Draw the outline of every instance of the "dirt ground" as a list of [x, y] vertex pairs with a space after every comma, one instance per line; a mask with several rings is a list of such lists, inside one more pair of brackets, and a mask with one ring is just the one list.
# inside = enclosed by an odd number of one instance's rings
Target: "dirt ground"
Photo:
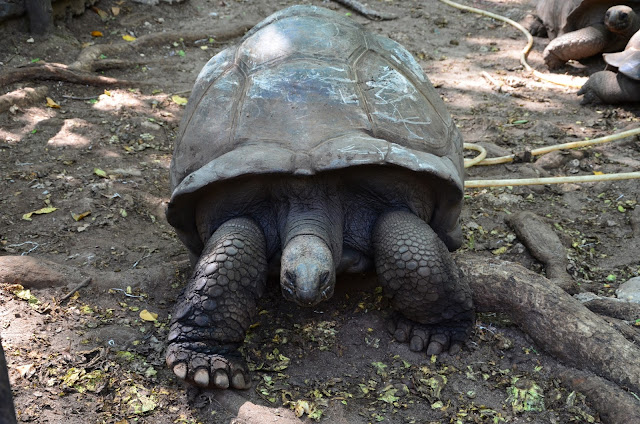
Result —
[[[29, 80], [2, 87], [1, 95], [23, 87], [48, 87], [47, 96], [60, 107], [48, 107], [44, 99], [0, 112], [0, 255], [25, 255], [62, 264], [97, 278], [66, 301], [58, 302], [74, 284], [31, 286], [29, 292], [5, 283], [0, 291], [0, 328], [10, 370], [19, 422], [52, 423], [232, 423], [245, 399], [262, 406], [297, 410], [302, 420], [332, 423], [575, 423], [601, 422], [583, 395], [564, 387], [555, 376], [556, 362], [502, 316], [480, 314], [473, 334], [462, 353], [429, 358], [393, 341], [385, 329], [390, 311], [372, 275], [340, 277], [334, 299], [308, 311], [282, 301], [275, 281], [261, 304], [259, 320], [247, 336], [244, 352], [253, 370], [253, 389], [235, 393], [236, 404], [214, 392], [185, 388], [163, 364], [170, 308], [189, 275], [188, 255], [163, 216], [169, 193], [168, 171], [173, 143], [189, 90], [205, 61], [231, 43], [205, 38], [191, 43], [178, 37], [121, 58], [130, 64], [97, 74], [145, 83], [127, 88]], [[486, 143], [494, 155], [596, 137], [638, 126], [640, 106], [581, 106], [574, 90], [541, 82], [525, 74], [518, 60], [525, 38], [515, 29], [494, 20], [459, 11], [434, 0], [370, 0], [370, 7], [399, 16], [396, 20], [372, 22], [331, 1], [302, 1], [343, 12], [373, 31], [402, 43], [418, 60], [444, 100], [467, 142]], [[631, 180], [583, 184], [467, 189], [462, 217], [465, 245], [456, 255], [475, 254], [518, 262], [535, 271], [545, 272], [505, 222], [505, 217], [526, 209], [541, 215], [560, 237], [569, 259], [568, 271], [581, 290], [611, 296], [620, 283], [640, 274], [640, 183]], [[82, 15], [57, 22], [52, 35], [34, 38], [13, 24], [0, 27], [0, 73], [34, 62], [71, 64], [89, 43], [126, 43], [122, 37], [174, 31], [205, 31], [259, 20], [295, 2], [259, 0], [190, 0], [181, 4], [144, 5], [126, 0], [102, 0]], [[637, 137], [585, 149], [548, 155], [536, 162], [469, 168], [467, 179], [510, 178], [640, 171], [640, 141]], [[469, 0], [465, 3], [519, 20], [533, 9], [533, 0]], [[536, 39], [529, 63], [544, 72], [540, 54], [548, 40]], [[578, 77], [603, 65], [596, 61], [586, 65], [575, 64], [562, 70]], [[484, 73], [503, 86], [500, 90]], [[24, 215], [45, 208], [42, 214]]]

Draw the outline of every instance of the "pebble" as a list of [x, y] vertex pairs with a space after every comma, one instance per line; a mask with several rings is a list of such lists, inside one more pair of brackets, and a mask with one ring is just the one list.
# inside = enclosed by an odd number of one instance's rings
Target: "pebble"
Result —
[[640, 303], [640, 277], [634, 277], [622, 284], [620, 286], [616, 291], [616, 294], [619, 299], [635, 303]]

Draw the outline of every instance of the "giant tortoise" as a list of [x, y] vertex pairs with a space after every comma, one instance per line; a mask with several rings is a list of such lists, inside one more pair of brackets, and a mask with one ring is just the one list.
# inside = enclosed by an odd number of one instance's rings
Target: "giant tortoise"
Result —
[[294, 6], [271, 15], [246, 34], [239, 44], [223, 51], [209, 61], [198, 76], [181, 123], [170, 170], [172, 193], [166, 216], [191, 254], [195, 267], [187, 285], [175, 304], [168, 339], [167, 364], [180, 379], [204, 388], [247, 388], [251, 383], [239, 348], [256, 316], [256, 304], [264, 292], [269, 269], [279, 269], [282, 296], [302, 306], [312, 306], [332, 296], [337, 273], [374, 269], [397, 315], [391, 328], [395, 338], [414, 350], [434, 354], [459, 351], [475, 320], [470, 288], [448, 252], [461, 246], [460, 212], [463, 198], [462, 138], [440, 98], [414, 58], [400, 44], [369, 32], [350, 19], [317, 6]]
[[637, 14], [640, 10], [640, 0], [540, 0], [536, 9], [537, 14], [544, 24], [552, 41], [548, 44], [543, 53], [543, 58], [548, 67], [553, 69], [561, 66], [569, 60], [577, 60], [590, 57], [603, 52], [613, 52], [622, 50], [634, 33], [640, 29], [640, 18]]

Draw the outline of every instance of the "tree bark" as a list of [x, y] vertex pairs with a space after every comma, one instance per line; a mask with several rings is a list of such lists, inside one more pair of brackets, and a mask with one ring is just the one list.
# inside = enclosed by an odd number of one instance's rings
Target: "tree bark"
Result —
[[474, 256], [466, 253], [455, 258], [468, 279], [474, 293], [474, 301], [479, 312], [504, 312], [545, 351], [571, 366], [592, 372], [634, 392], [640, 392], [640, 349], [612, 328], [606, 321], [589, 310], [579, 302], [547, 279], [517, 264], [484, 257]]
[[560, 367], [558, 375], [564, 385], [575, 391], [583, 393], [589, 402], [599, 414], [602, 421], [606, 424], [621, 424], [640, 423], [640, 405], [639, 401], [609, 381], [586, 372]]

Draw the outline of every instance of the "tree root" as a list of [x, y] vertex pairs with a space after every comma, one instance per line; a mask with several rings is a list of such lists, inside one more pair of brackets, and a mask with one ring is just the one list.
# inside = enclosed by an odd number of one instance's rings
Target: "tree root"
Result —
[[97, 86], [117, 86], [128, 87], [149, 85], [145, 82], [137, 81], [131, 81], [97, 75], [87, 72], [70, 69], [67, 65], [55, 63], [37, 63], [14, 69], [0, 76], [0, 86], [6, 86], [13, 83], [26, 80], [46, 80], [63, 81], [78, 84]]
[[100, 57], [134, 53], [143, 48], [167, 44], [180, 40], [184, 43], [192, 43], [199, 40], [212, 38], [215, 42], [221, 42], [242, 36], [258, 22], [248, 22], [235, 23], [231, 26], [221, 26], [213, 30], [186, 32], [169, 32], [153, 33], [142, 36], [132, 42], [115, 44], [99, 44], [90, 46], [82, 50], [75, 62], [69, 65], [69, 68], [85, 71], [95, 71], [102, 61]]
[[545, 270], [547, 277], [565, 291], [572, 294], [577, 292], [577, 287], [566, 270], [568, 263], [566, 250], [560, 241], [556, 233], [537, 215], [528, 211], [523, 211], [507, 217], [506, 221], [511, 226], [518, 237], [534, 257], [545, 265]]
[[456, 259], [463, 272], [467, 275], [474, 294], [474, 301], [479, 312], [503, 312], [507, 315], [544, 350], [568, 365], [592, 372], [632, 391], [640, 392], [640, 349], [619, 333], [613, 330], [608, 323], [547, 279], [517, 264], [493, 259], [466, 254]]
[[617, 424], [640, 423], [640, 402], [634, 397], [611, 382], [587, 372], [563, 367], [559, 367], [557, 374], [563, 384], [573, 390], [584, 394], [589, 402], [599, 414], [602, 421], [606, 424]]
[[131, 286], [138, 284], [155, 284], [159, 281], [169, 281], [172, 277], [175, 268], [183, 265], [180, 263], [171, 263], [144, 269], [130, 269], [122, 272], [102, 271], [91, 268], [79, 268], [42, 259], [35, 256], [20, 256], [11, 255], [7, 256], [0, 256], [0, 283], [18, 284], [31, 289], [42, 289], [54, 287], [71, 287], [75, 292], [86, 280], [91, 279], [91, 287], [103, 288], [121, 287], [124, 280]]
[[130, 55], [138, 51], [142, 48], [165, 44], [179, 40], [188, 44], [197, 40], [213, 38], [217, 43], [241, 36], [256, 23], [254, 22], [243, 22], [230, 25], [223, 25], [213, 30], [190, 32], [164, 32], [145, 35], [132, 42], [113, 44], [101, 44], [90, 46], [82, 50], [75, 62], [69, 65], [54, 63], [37, 63], [15, 68], [0, 74], [0, 83], [1, 87], [21, 81], [30, 80], [48, 80], [63, 81], [77, 84], [97, 86], [119, 86], [123, 87], [142, 86], [148, 86], [148, 82], [140, 81], [132, 81], [96, 75], [92, 73], [98, 70], [118, 68], [138, 65], [140, 61], [113, 59], [101, 59], [109, 56], [122, 55]]
[[640, 304], [627, 301], [615, 298], [601, 297], [594, 294], [589, 294], [583, 293], [579, 295], [579, 300], [589, 309], [597, 314], [604, 315], [621, 320], [632, 321], [640, 320]]

